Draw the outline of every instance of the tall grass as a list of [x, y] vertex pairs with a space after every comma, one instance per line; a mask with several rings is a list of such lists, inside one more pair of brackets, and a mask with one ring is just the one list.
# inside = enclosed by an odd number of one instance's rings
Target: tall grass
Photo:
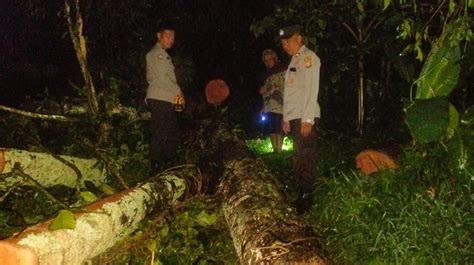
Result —
[[351, 170], [340, 170], [332, 177], [326, 178], [316, 193], [313, 207], [307, 216], [314, 229], [320, 233], [328, 251], [335, 263], [348, 264], [467, 264], [474, 262], [474, 252], [472, 240], [474, 236], [474, 211], [472, 207], [474, 200], [471, 187], [471, 180], [467, 177], [452, 176], [440, 160], [444, 155], [438, 149], [431, 152], [411, 150], [404, 153], [400, 169], [393, 171], [384, 171], [367, 177]]

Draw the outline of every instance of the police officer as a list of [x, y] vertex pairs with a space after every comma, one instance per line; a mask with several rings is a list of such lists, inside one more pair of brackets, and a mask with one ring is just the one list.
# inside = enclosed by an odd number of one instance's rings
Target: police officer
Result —
[[177, 115], [175, 108], [177, 107], [181, 109], [183, 105], [175, 103], [183, 103], [184, 100], [182, 92], [177, 82], [173, 64], [171, 58], [166, 50], [171, 48], [175, 41], [175, 31], [172, 25], [168, 23], [164, 23], [160, 25], [156, 34], [157, 38], [157, 44], [146, 54], [146, 75], [148, 86], [145, 100], [151, 112], [151, 140], [149, 154], [151, 165], [151, 175], [155, 174], [174, 158], [179, 144], [180, 134]]
[[283, 48], [287, 54], [291, 56], [291, 60], [285, 75], [285, 83], [283, 105], [283, 131], [292, 135], [294, 141], [293, 170], [298, 182], [300, 190], [300, 196], [297, 202], [297, 209], [301, 212], [306, 211], [311, 204], [311, 194], [314, 188], [316, 177], [316, 170], [315, 166], [316, 158], [317, 123], [320, 117], [320, 108], [318, 102], [319, 82], [321, 62], [318, 56], [312, 51], [305, 46], [303, 42], [302, 29], [301, 25], [291, 25], [280, 30], [277, 39], [279, 39]]

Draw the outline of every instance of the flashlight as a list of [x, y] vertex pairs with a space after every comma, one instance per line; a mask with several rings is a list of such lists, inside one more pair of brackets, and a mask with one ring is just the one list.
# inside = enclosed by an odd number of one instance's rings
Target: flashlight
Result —
[[261, 112], [260, 117], [261, 122], [264, 122], [266, 119], [266, 117], [263, 112], [262, 114]]

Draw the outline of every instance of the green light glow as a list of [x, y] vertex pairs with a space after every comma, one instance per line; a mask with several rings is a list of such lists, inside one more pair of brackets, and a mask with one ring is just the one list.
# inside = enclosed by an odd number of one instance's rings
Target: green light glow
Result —
[[[261, 154], [272, 153], [273, 151], [271, 143], [269, 137], [267, 137], [262, 139], [262, 138], [247, 140], [246, 142], [248, 147], [252, 150]], [[290, 151], [293, 150], [293, 143], [292, 139], [288, 137], [284, 137], [283, 143], [282, 150], [286, 151]]]
[[284, 137], [282, 149], [286, 151], [289, 151], [293, 150], [293, 143], [292, 139], [288, 137]]

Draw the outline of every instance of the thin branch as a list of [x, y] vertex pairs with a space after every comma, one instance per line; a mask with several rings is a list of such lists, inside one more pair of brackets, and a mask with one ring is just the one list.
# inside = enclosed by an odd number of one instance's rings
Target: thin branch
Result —
[[12, 173], [17, 174], [21, 177], [26, 180], [28, 180], [34, 183], [36, 188], [51, 200], [66, 210], [70, 207], [57, 199], [52, 195], [37, 181], [32, 177], [21, 170], [21, 168], [20, 163], [16, 162], [13, 167], [12, 172]]
[[14, 184], [14, 185], [9, 187], [5, 193], [5, 195], [4, 193], [0, 199], [0, 203], [2, 203], [7, 197], [18, 185], [22, 183], [22, 181], [19, 181]]
[[185, 168], [197, 168], [198, 172], [199, 170], [195, 164], [182, 164], [184, 165], [180, 165], [169, 168], [165, 170], [158, 174], [158, 176], [164, 175], [164, 174], [178, 169]]
[[116, 177], [119, 182], [124, 189], [128, 189], [129, 187], [120, 173], [110, 162], [106, 161], [105, 160], [105, 164], [108, 171], [115, 177]]
[[77, 180], [76, 189], [79, 194], [80, 191], [80, 184], [83, 178], [82, 172], [72, 163], [71, 162], [66, 160], [60, 156], [59, 155], [50, 153], [52, 157], [56, 159], [64, 164], [68, 166], [75, 172], [77, 176]]
[[[368, 32], [370, 31], [373, 23], [376, 23], [374, 22], [378, 20], [377, 19], [380, 15], [382, 13], [377, 13], [377, 15], [370, 21], [365, 30]], [[376, 26], [373, 27], [376, 28], [379, 23], [378, 22]]]
[[342, 24], [351, 34], [353, 36], [357, 43], [361, 42], [360, 41], [357, 35], [349, 25], [344, 22]]
[[[368, 40], [370, 36], [372, 31], [367, 31], [368, 33], [364, 40], [363, 39], [363, 43], [366, 43]], [[383, 21], [384, 20], [379, 20], [374, 26], [371, 30], [375, 30]]]
[[64, 122], [75, 122], [79, 121], [77, 119], [61, 115], [51, 114], [44, 114], [31, 112], [18, 109], [1, 105], [0, 106], [0, 110], [21, 115], [24, 116], [36, 119], [46, 120]]
[[424, 32], [424, 31], [428, 25], [431, 21], [441, 9], [444, 4], [445, 4], [445, 0], [443, 0], [437, 9], [433, 14], [428, 20], [423, 27], [423, 30], [420, 32]]
[[128, 189], [129, 187], [127, 183], [121, 175], [118, 169], [110, 163], [107, 159], [100, 151], [102, 151], [103, 150], [98, 150], [97, 154], [98, 154], [99, 159], [103, 161], [106, 167], [107, 171], [117, 179], [120, 184], [124, 189]]

